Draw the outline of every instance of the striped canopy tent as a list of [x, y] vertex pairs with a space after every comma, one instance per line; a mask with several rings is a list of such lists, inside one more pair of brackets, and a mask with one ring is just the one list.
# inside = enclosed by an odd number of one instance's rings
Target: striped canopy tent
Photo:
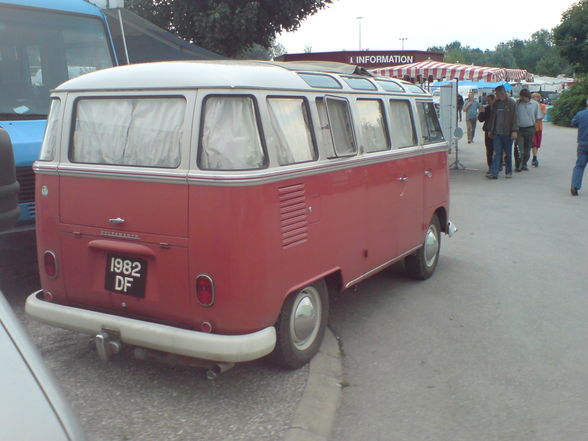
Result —
[[519, 82], [524, 81], [531, 82], [535, 79], [533, 75], [527, 71], [523, 69], [504, 69], [506, 73], [506, 81], [513, 82]]
[[446, 80], [455, 79], [462, 80], [495, 82], [504, 81], [520, 81], [519, 77], [524, 79], [529, 75], [526, 70], [514, 69], [507, 69], [496, 67], [487, 67], [468, 65], [437, 62], [428, 60], [427, 61], [395, 66], [373, 69], [369, 70], [372, 74], [379, 76], [415, 80], [422, 83], [432, 80]]

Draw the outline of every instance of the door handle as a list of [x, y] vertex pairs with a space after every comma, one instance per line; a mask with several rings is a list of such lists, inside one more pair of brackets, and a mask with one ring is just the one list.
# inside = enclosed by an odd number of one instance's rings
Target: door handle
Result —
[[432, 178], [433, 172], [430, 170], [426, 170], [424, 173], [426, 176], [430, 178], [431, 176]]
[[402, 176], [402, 177], [397, 178], [398, 181], [402, 182], [406, 182], [410, 179], [406, 176]]
[[119, 217], [118, 218], [114, 218], [108, 219], [108, 222], [112, 224], [121, 224], [125, 222], [125, 220]]

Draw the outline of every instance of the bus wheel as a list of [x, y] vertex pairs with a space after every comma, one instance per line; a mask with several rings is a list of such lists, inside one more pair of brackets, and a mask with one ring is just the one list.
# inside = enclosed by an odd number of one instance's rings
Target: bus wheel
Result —
[[439, 219], [435, 213], [432, 218], [424, 239], [423, 246], [415, 253], [406, 257], [404, 262], [407, 273], [409, 277], [420, 280], [428, 279], [435, 271], [438, 261], [441, 243], [440, 226]]
[[277, 364], [287, 368], [296, 369], [309, 362], [317, 352], [324, 336], [327, 322], [329, 305], [328, 300], [328, 291], [324, 280], [320, 280], [299, 290], [288, 297], [284, 303], [280, 316], [276, 325], [277, 337], [275, 349], [270, 355], [270, 359]]

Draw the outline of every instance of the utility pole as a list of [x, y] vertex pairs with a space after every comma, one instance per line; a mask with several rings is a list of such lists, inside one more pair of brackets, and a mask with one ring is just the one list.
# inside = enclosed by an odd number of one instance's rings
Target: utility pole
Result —
[[360, 16], [355, 18], [358, 20], [359, 32], [359, 51], [363, 50], [362, 49], [361, 40], [361, 20], [365, 17], [362, 17]]

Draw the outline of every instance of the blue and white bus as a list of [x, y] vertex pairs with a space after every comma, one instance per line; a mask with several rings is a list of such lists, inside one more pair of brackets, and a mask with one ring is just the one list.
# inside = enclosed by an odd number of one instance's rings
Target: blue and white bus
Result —
[[[38, 157], [50, 104], [49, 92], [62, 82], [85, 73], [118, 65], [138, 62], [183, 59], [221, 58], [215, 54], [185, 42], [124, 9], [101, 9], [87, 0], [0, 0], [0, 126], [8, 132], [13, 146], [17, 179], [20, 184], [19, 200], [20, 216], [18, 223], [21, 227], [33, 224], [35, 216], [33, 163]], [[98, 4], [122, 4], [122, 0], [93, 0]]]

